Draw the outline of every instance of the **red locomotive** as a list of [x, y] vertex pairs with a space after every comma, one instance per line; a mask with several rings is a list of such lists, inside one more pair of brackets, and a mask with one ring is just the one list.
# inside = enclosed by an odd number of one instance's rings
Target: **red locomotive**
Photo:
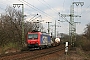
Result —
[[37, 31], [31, 31], [33, 32], [28, 32], [27, 39], [27, 44], [28, 48], [40, 48], [40, 49], [51, 46], [52, 45], [51, 36], [45, 33], [44, 33]]

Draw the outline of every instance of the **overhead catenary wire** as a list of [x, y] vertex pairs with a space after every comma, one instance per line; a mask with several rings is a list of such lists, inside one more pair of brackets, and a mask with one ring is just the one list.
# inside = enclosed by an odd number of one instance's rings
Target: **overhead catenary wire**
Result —
[[[25, 4], [25, 5], [29, 5], [28, 6], [30, 5], [24, 3], [25, 2], [19, 1]], [[33, 18], [36, 16], [32, 17], [29, 21], [33, 19]], [[32, 6], [31, 8], [35, 10]], [[7, 0], [10, 2], [12, 1]], [[27, 10], [31, 11], [28, 9], [27, 9]], [[38, 15], [37, 13], [36, 15]]]
[[[32, 7], [24, 2], [19, 0], [20, 2], [24, 3], [26, 5], [29, 7], [37, 11], [37, 9], [34, 8], [34, 7]], [[29, 21], [37, 19], [38, 17], [36, 17], [38, 14], [35, 15], [35, 16], [33, 16], [31, 19], [29, 19]], [[36, 17], [36, 18], [35, 17]]]
[[43, 11], [31, 4], [24, 0], [23, 1], [29, 4], [38, 10], [44, 13], [50, 17], [51, 18], [55, 18], [51, 16], [50, 15]]
[[32, 7], [24, 2], [20, 0], [17, 0], [24, 4], [33, 9], [36, 10], [34, 7]]
[[51, 19], [56, 19], [45, 12], [36, 7], [28, 2], [24, 0], [20, 1], [22, 0], [17, 0], [23, 3], [29, 7], [31, 7], [35, 10], [39, 12], [44, 14], [46, 16]]
[[82, 11], [80, 15], [84, 14], [85, 13], [89, 13], [87, 11], [90, 6], [89, 4], [86, 9], [87, 10], [83, 12]]
[[46, 6], [56, 13], [58, 13], [56, 12], [58, 11], [53, 8], [51, 8], [53, 7], [44, 0], [41, 0], [45, 3], [46, 3], [45, 7]]
[[32, 20], [32, 21], [36, 19], [42, 15], [40, 15], [38, 16]]
[[30, 21], [35, 17], [39, 14], [37, 14], [33, 16], [29, 21]]

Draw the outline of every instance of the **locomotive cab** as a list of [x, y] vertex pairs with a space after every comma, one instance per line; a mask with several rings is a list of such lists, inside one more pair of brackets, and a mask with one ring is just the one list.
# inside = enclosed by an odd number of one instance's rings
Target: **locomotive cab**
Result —
[[39, 33], [28, 33], [27, 40], [27, 44], [29, 45], [26, 45], [30, 48], [38, 47], [39, 46], [39, 42], [38, 37], [39, 39], [38, 34]]

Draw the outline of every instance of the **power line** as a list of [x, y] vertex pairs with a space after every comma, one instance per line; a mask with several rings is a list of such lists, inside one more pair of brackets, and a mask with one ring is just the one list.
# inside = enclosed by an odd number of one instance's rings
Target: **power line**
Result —
[[58, 12], [53, 8], [52, 8], [50, 4], [48, 4], [45, 0], [41, 0], [45, 3], [46, 3], [45, 7], [46, 6], [52, 10], [56, 13]]
[[[33, 21], [34, 20], [37, 19], [40, 16], [36, 17], [38, 14], [37, 14], [30, 19], [29, 19], [30, 22], [31, 20]], [[28, 5], [29, 5], [21, 1], [19, 1], [32, 8], [32, 9], [37, 10], [34, 8]], [[36, 18], [35, 17], [36, 17]]]
[[33, 7], [32, 7], [24, 2], [19, 0], [19, 1], [23, 3], [29, 7], [35, 10], [37, 10]]
[[32, 20], [32, 21], [42, 16], [40, 15], [38, 16]]
[[35, 17], [39, 14], [37, 14], [33, 16], [30, 20], [30, 21]]
[[[55, 18], [49, 15], [43, 11], [39, 9], [33, 5], [29, 3], [28, 2], [23, 0], [24, 1], [18, 0], [19, 1], [23, 3], [29, 7], [35, 10], [35, 11], [39, 11], [41, 14], [41, 12], [45, 14], [45, 16], [46, 16], [51, 19], [53, 18]], [[30, 11], [29, 8], [28, 10]], [[9, 0], [9, 2], [10, 2], [10, 1]], [[33, 16], [33, 18], [34, 18], [34, 17]], [[36, 19], [36, 18], [35, 17], [35, 19]], [[31, 19], [30, 18], [30, 20], [31, 20]]]
[[[80, 15], [84, 13], [88, 13], [85, 11], [80, 14]], [[86, 11], [90, 6], [90, 5], [88, 7], [87, 5]]]
[[41, 14], [41, 12], [45, 14], [45, 15], [51, 19], [53, 18], [55, 18], [49, 15], [43, 11], [39, 9], [33, 5], [24, 0], [22, 1], [18, 0], [21, 2], [30, 7], [31, 7], [35, 10], [40, 12]]

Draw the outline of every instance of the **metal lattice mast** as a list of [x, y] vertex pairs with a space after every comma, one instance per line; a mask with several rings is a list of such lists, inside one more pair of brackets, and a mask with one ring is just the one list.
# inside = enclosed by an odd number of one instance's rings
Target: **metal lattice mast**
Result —
[[[78, 15], [74, 15], [74, 4], [76, 4], [76, 6], [79, 6], [79, 3], [82, 7], [84, 4], [84, 2], [73, 2], [70, 8], [70, 14], [66, 15], [67, 14], [61, 14], [61, 16], [65, 21], [69, 23], [69, 33], [70, 39], [69, 39], [72, 46], [74, 46], [74, 41], [76, 41], [76, 23], [81, 23], [79, 22], [74, 22], [74, 17], [82, 17]], [[69, 21], [64, 17], [70, 17], [70, 21]]]
[[55, 22], [55, 24], [50, 26], [54, 26], [55, 27], [54, 31], [55, 39], [57, 37], [56, 30], [57, 32], [56, 28], [59, 27], [60, 27], [62, 26], [58, 26], [56, 23], [56, 19]]
[[74, 35], [75, 31], [74, 22], [74, 5], [72, 4], [70, 8], [70, 23], [72, 24], [69, 24], [69, 30], [70, 28], [69, 32], [70, 36], [69, 34], [70, 37], [71, 45], [73, 44], [73, 40], [75, 36]]
[[48, 23], [48, 34], [50, 34], [50, 25], [49, 24], [53, 22], [45, 22]]
[[76, 6], [79, 6], [79, 3], [82, 7], [84, 4], [84, 2], [73, 2], [70, 8], [70, 22], [71, 24], [69, 26], [69, 31], [70, 37], [71, 45], [74, 46], [74, 41], [76, 41], [76, 25], [74, 21], [74, 17], [79, 17], [81, 17], [77, 15], [77, 16], [74, 15], [74, 4], [76, 4]]
[[55, 21], [55, 39], [56, 37], [56, 19]]

